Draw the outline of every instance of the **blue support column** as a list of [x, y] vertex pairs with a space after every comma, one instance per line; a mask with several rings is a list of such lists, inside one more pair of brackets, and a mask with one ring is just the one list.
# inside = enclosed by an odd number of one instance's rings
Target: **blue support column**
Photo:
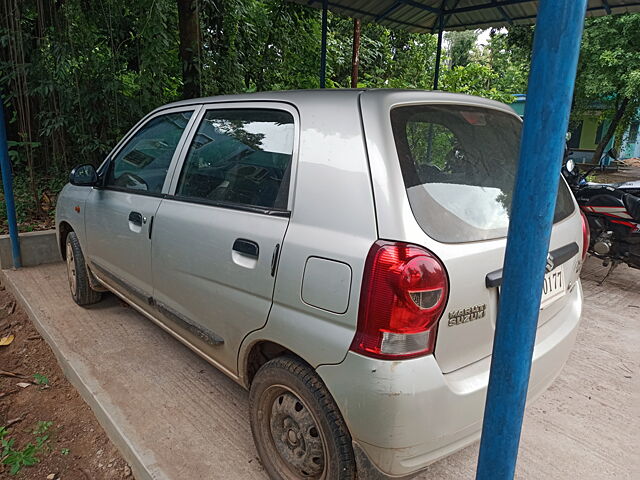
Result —
[[21, 268], [21, 260], [20, 247], [15, 209], [11, 165], [9, 160], [4, 111], [4, 107], [2, 99], [0, 97], [0, 165], [2, 176], [4, 195], [7, 213], [7, 219], [12, 250], [12, 255], [14, 268]]
[[322, 5], [322, 13], [321, 36], [321, 49], [320, 82], [320, 88], [326, 88], [326, 75], [327, 53], [327, 30], [328, 0], [323, 0]]
[[524, 123], [503, 275], [503, 284], [501, 292], [477, 473], [477, 480], [511, 480], [514, 475], [535, 339], [546, 259], [559, 182], [561, 165], [575, 79], [581, 37], [587, 0], [540, 0], [527, 98], [527, 110]]

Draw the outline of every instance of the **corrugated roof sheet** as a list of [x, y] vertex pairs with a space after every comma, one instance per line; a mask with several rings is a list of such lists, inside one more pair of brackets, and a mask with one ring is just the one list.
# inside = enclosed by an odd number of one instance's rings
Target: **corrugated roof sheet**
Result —
[[[444, 30], [460, 30], [534, 24], [537, 13], [538, 1], [524, 0], [329, 0], [328, 4], [331, 11], [346, 16], [359, 18], [364, 21], [375, 22], [391, 28], [400, 28], [413, 32], [432, 33], [438, 30], [440, 15], [444, 23]], [[640, 0], [589, 0], [587, 14], [591, 16], [640, 12]], [[297, 3], [309, 5], [318, 8], [322, 8], [322, 0], [291, 0]]]

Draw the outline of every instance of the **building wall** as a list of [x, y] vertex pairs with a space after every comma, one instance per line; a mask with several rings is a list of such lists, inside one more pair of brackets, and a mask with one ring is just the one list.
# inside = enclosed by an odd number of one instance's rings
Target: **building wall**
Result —
[[582, 121], [582, 127], [579, 145], [578, 149], [595, 151], [599, 140], [598, 135], [598, 131], [600, 124], [598, 117], [585, 115]]
[[[606, 119], [601, 122], [598, 114], [595, 112], [592, 114], [585, 114], [580, 125], [574, 131], [575, 135], [579, 135], [579, 141], [575, 138], [570, 143], [570, 147], [574, 152], [573, 158], [578, 162], [591, 162], [593, 153], [602, 137], [606, 132], [610, 124], [610, 120]], [[632, 158], [640, 158], [640, 121], [632, 123], [629, 129], [623, 136], [623, 141], [619, 151], [619, 156], [621, 159]], [[526, 95], [519, 94], [514, 96], [514, 102], [510, 105], [518, 115], [524, 117], [526, 100]], [[614, 144], [613, 138], [604, 149], [605, 154]], [[637, 116], [640, 120], [640, 109]]]

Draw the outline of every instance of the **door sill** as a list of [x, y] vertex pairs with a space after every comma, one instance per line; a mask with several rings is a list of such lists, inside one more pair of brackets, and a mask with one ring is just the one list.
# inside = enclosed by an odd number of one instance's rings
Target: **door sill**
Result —
[[94, 273], [94, 275], [101, 284], [105, 286], [108, 290], [154, 323], [183, 344], [199, 356], [219, 370], [244, 388], [245, 386], [240, 377], [222, 365], [198, 347], [194, 346], [191, 342], [168, 326], [149, 312], [130, 299], [124, 294], [114, 288], [106, 282], [99, 276]]

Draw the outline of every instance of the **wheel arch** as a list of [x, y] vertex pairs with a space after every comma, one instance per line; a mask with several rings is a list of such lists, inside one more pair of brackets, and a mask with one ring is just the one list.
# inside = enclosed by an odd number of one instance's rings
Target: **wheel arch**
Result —
[[282, 356], [288, 356], [296, 358], [313, 368], [305, 359], [288, 348], [280, 344], [270, 340], [264, 339], [256, 340], [246, 347], [245, 352], [241, 360], [240, 367], [240, 376], [245, 387], [249, 388], [256, 374], [262, 365], [275, 358]]
[[65, 248], [67, 236], [74, 231], [73, 227], [66, 221], [63, 220], [59, 223], [58, 228], [58, 247], [62, 256], [63, 260], [66, 260], [66, 248]]

